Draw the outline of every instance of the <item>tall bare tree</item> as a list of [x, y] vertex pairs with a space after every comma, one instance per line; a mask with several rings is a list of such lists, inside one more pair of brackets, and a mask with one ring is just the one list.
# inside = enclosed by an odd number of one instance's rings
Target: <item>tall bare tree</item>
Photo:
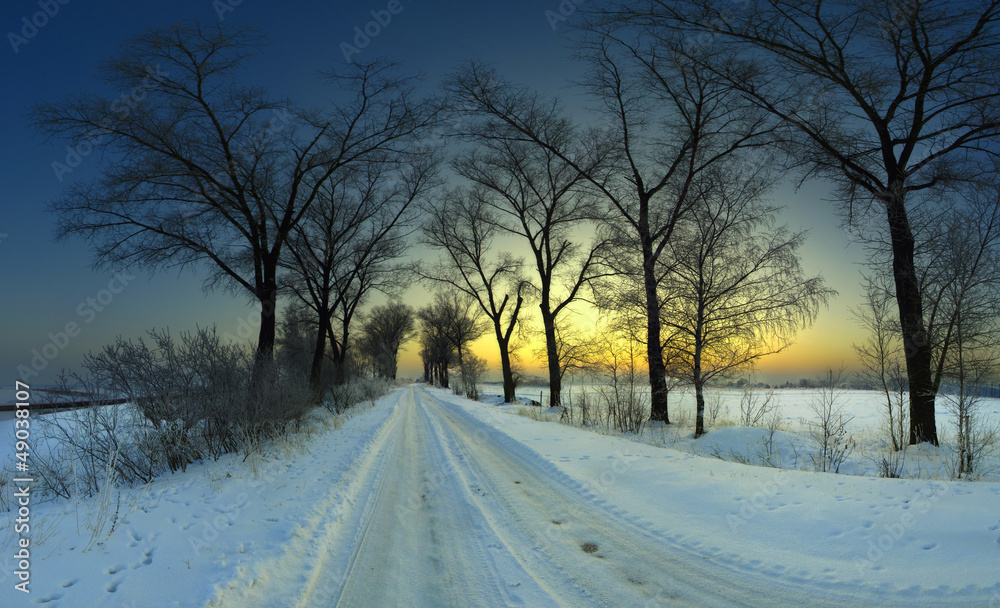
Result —
[[770, 178], [748, 166], [750, 174], [741, 176], [738, 163], [730, 163], [700, 178], [700, 204], [686, 216], [678, 227], [663, 261], [670, 266], [661, 285], [661, 319], [668, 332], [663, 339], [678, 372], [696, 388], [696, 438], [704, 434], [704, 387], [709, 381], [787, 348], [799, 328], [809, 324], [834, 291], [825, 287], [820, 277], [807, 277], [800, 265], [798, 251], [804, 241], [804, 232], [792, 233], [784, 226], [773, 226], [778, 209], [760, 198]]
[[939, 194], [938, 189], [968, 177], [968, 161], [978, 156], [996, 157], [1000, 120], [1000, 0], [920, 0], [893, 2], [754, 0], [738, 7], [722, 0], [647, 0], [627, 5], [616, 3], [598, 11], [594, 18], [605, 27], [635, 27], [664, 39], [686, 34], [689, 41], [721, 40], [744, 51], [741, 63], [703, 64], [728, 79], [732, 87], [783, 122], [790, 153], [809, 175], [833, 180], [850, 217], [858, 210], [873, 209], [890, 236], [892, 274], [908, 378], [910, 402], [910, 443], [938, 443], [934, 410], [933, 351], [915, 258], [916, 241], [909, 214], [912, 206], [924, 196]]
[[584, 38], [581, 51], [591, 66], [583, 87], [597, 101], [606, 130], [590, 132], [587, 142], [590, 153], [580, 154], [551, 132], [530, 111], [530, 94], [509, 85], [491, 71], [474, 64], [465, 68], [452, 81], [448, 89], [462, 100], [506, 126], [514, 139], [532, 142], [576, 171], [582, 183], [597, 191], [620, 222], [620, 230], [637, 243], [646, 312], [648, 371], [651, 389], [651, 419], [669, 422], [667, 373], [662, 348], [656, 268], [678, 222], [696, 202], [690, 191], [702, 172], [740, 150], [765, 145], [771, 128], [761, 113], [749, 108], [718, 76], [678, 57], [675, 43], [651, 44], [642, 37], [630, 39], [614, 35], [610, 30], [595, 30], [595, 34]]
[[104, 159], [98, 179], [73, 185], [53, 206], [59, 217], [59, 237], [80, 236], [94, 244], [97, 265], [134, 264], [152, 269], [202, 265], [210, 270], [207, 287], [223, 286], [251, 297], [262, 307], [257, 358], [270, 361], [274, 349], [279, 263], [292, 231], [338, 170], [386, 150], [394, 150], [421, 134], [437, 115], [432, 105], [416, 99], [411, 80], [397, 77], [387, 63], [357, 64], [331, 77], [341, 99], [328, 110], [300, 112], [290, 102], [272, 99], [264, 89], [238, 80], [237, 72], [260, 45], [262, 39], [249, 30], [182, 22], [162, 29], [151, 29], [127, 41], [119, 55], [103, 63], [98, 77], [115, 90], [142, 90], [142, 101], [125, 110], [116, 98], [82, 94], [56, 103], [39, 104], [33, 111], [38, 129]]
[[491, 323], [499, 349], [505, 402], [512, 402], [515, 397], [515, 381], [511, 359], [511, 340], [518, 323], [528, 284], [521, 277], [522, 261], [505, 252], [495, 253], [491, 251], [501, 230], [496, 213], [487, 202], [488, 194], [480, 188], [451, 191], [429, 210], [429, 216], [423, 225], [423, 239], [425, 243], [443, 252], [442, 259], [429, 269], [421, 273], [425, 280], [450, 286], [474, 299]]
[[[604, 217], [597, 197], [585, 178], [586, 172], [595, 174], [608, 163], [610, 149], [596, 144], [589, 133], [581, 133], [561, 113], [558, 104], [528, 90], [500, 82], [493, 72], [473, 64], [450, 80], [449, 89], [465, 102], [464, 111], [470, 119], [465, 133], [475, 144], [472, 151], [453, 162], [455, 171], [477, 186], [485, 204], [496, 213], [490, 218], [500, 230], [523, 239], [529, 249], [538, 281], [536, 287], [546, 342], [551, 407], [561, 405], [561, 378], [556, 330], [558, 316], [579, 297], [581, 288], [599, 274], [598, 258], [604, 244], [595, 239], [587, 247], [580, 244], [587, 226]], [[523, 125], [527, 125], [552, 147], [541, 146], [523, 137]]]
[[328, 343], [334, 365], [334, 384], [345, 382], [352, 322], [360, 308], [376, 290], [393, 297], [407, 285], [412, 271], [411, 265], [400, 260], [409, 252], [408, 236], [412, 232], [418, 204], [436, 185], [437, 159], [432, 150], [420, 155], [418, 147], [404, 157], [377, 157], [337, 175], [337, 181], [330, 180], [322, 193], [322, 200], [316, 203], [297, 228], [290, 243], [286, 284], [289, 291], [315, 313], [318, 323], [310, 378], [313, 389], [317, 390]]

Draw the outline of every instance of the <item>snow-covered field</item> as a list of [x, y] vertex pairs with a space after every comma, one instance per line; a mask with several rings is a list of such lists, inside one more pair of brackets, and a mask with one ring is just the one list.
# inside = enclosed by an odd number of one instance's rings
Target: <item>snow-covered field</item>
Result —
[[[265, 461], [246, 461], [237, 455], [193, 466], [143, 487], [84, 500], [32, 504], [31, 595], [15, 591], [14, 513], [1, 513], [0, 606], [700, 606], [1000, 606], [1000, 483], [881, 479], [749, 466], [513, 414], [513, 408], [471, 402], [435, 388], [404, 387], [333, 425], [330, 418]], [[103, 512], [104, 526], [96, 536], [92, 531]], [[8, 439], [0, 439], [0, 450], [12, 451]]]
[[[795, 470], [813, 470], [816, 448], [809, 431], [818, 418], [812, 408], [823, 396], [820, 389], [753, 389], [753, 395], [759, 401], [770, 395], [777, 423], [773, 437], [765, 419], [756, 428], [740, 425], [741, 400], [746, 393], [741, 389], [711, 388], [706, 391], [707, 410], [711, 410], [714, 402], [717, 413], [714, 423], [706, 419], [708, 433], [695, 441], [693, 437], [695, 399], [692, 391], [680, 389], [671, 390], [669, 407], [672, 425], [668, 427], [644, 426], [640, 434], [628, 434], [629, 439], [682, 450], [694, 454]], [[882, 392], [847, 389], [834, 391], [835, 402], [845, 415], [847, 435], [852, 447], [839, 473], [867, 476], [879, 476], [881, 459], [891, 453], [884, 427], [886, 404]], [[921, 446], [911, 447], [899, 456], [901, 477], [946, 480], [955, 477], [955, 416], [948, 408], [950, 396], [939, 395], [936, 402], [936, 420], [941, 447]], [[573, 408], [573, 423], [579, 426], [581, 396], [586, 392], [593, 409], [592, 416], [601, 417], [600, 391], [610, 388], [602, 385], [572, 384], [563, 388], [563, 402]], [[1000, 482], [1000, 440], [1000, 436], [994, 445], [985, 451], [976, 463], [974, 479]], [[1000, 430], [1000, 399], [983, 398], [976, 408], [983, 425]], [[548, 387], [527, 386], [518, 389], [519, 400], [549, 403]], [[502, 403], [502, 386], [486, 383], [482, 388], [484, 402], [498, 404]], [[533, 409], [522, 412], [539, 419], [559, 420], [562, 412]], [[648, 387], [641, 387], [643, 402], [648, 409]], [[608, 432], [603, 423], [590, 425], [602, 432]]]

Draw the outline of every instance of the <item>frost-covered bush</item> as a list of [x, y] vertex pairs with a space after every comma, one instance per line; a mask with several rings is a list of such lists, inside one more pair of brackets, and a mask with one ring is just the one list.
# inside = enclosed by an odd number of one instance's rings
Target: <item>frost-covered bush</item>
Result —
[[343, 384], [331, 387], [329, 399], [324, 403], [327, 408], [336, 413], [342, 412], [352, 405], [366, 401], [371, 402], [388, 393], [390, 386], [390, 381], [383, 378], [355, 378]]
[[[147, 340], [120, 340], [84, 357], [84, 373], [65, 380], [63, 393], [69, 400], [89, 402], [87, 406], [42, 417], [42, 434], [51, 449], [35, 460], [44, 489], [54, 496], [95, 495], [112, 470], [114, 479], [125, 484], [145, 483], [163, 472], [182, 470], [196, 460], [242, 449], [259, 453], [265, 444], [302, 418], [310, 398], [304, 376], [280, 365], [258, 361], [249, 347], [223, 343], [213, 329], [200, 329], [174, 338], [166, 331], [149, 331]], [[107, 405], [111, 400], [125, 400], [123, 404]]]

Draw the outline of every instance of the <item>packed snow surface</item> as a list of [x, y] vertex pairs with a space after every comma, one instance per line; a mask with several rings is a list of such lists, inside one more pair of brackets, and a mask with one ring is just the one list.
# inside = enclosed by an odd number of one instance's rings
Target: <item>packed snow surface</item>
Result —
[[[283, 456], [262, 461], [234, 455], [162, 478], [147, 487], [82, 501], [53, 501], [33, 505], [30, 595], [15, 590], [13, 533], [15, 513], [0, 514], [6, 537], [0, 575], [0, 606], [370, 606], [374, 607], [507, 606], [1000, 606], [1000, 484], [918, 480], [890, 480], [746, 466], [521, 416], [415, 384], [398, 390], [340, 424], [287, 447]], [[95, 536], [93, 522], [103, 514], [111, 525]], [[0, 449], [13, 450], [4, 438]]]

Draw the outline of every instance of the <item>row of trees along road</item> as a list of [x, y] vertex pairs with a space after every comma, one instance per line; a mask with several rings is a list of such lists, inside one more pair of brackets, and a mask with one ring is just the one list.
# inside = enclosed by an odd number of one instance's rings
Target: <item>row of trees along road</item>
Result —
[[[938, 443], [934, 407], [937, 391], [932, 367], [935, 345], [927, 326], [927, 303], [921, 290], [917, 240], [909, 211], [925, 197], [946, 198], [950, 190], [988, 173], [987, 181], [993, 181], [1000, 123], [1000, 1], [909, 0], [898, 2], [878, 2], [758, 0], [736, 5], [724, 0], [646, 0], [632, 4], [604, 4], [590, 11], [588, 26], [600, 36], [636, 36], [655, 48], [675, 48], [722, 81], [731, 90], [776, 120], [791, 163], [803, 170], [805, 177], [821, 177], [834, 183], [850, 224], [856, 221], [858, 211], [866, 212], [872, 229], [886, 235], [892, 288], [898, 314], [909, 395], [909, 443]], [[733, 52], [723, 60], [700, 51], [718, 44]]]
[[[93, 244], [98, 265], [132, 264], [152, 269], [197, 266], [208, 271], [207, 287], [224, 287], [254, 300], [262, 312], [256, 353], [263, 364], [273, 358], [281, 269], [288, 268], [292, 292], [319, 315], [314, 361], [321, 361], [327, 335], [341, 363], [347, 335], [336, 337], [330, 319], [339, 314], [344, 332], [357, 307], [371, 290], [382, 287], [375, 268], [404, 252], [394, 240], [396, 225], [434, 177], [435, 161], [421, 143], [443, 110], [437, 101], [416, 96], [412, 79], [400, 77], [389, 63], [356, 64], [324, 76], [331, 86], [331, 103], [325, 108], [304, 108], [269, 95], [266, 90], [238, 79], [263, 40], [251, 31], [182, 23], [163, 29], [151, 29], [127, 41], [120, 55], [103, 63], [98, 76], [114, 91], [144, 87], [143, 101], [125, 112], [112, 96], [80, 95], [55, 103], [43, 103], [34, 109], [35, 124], [46, 134], [92, 145], [108, 159], [96, 180], [75, 183], [53, 206], [59, 217], [59, 236], [81, 236]], [[311, 374], [318, 381], [316, 365]]]
[[[316, 385], [328, 343], [340, 377], [345, 373], [350, 325], [371, 292], [399, 293], [415, 272], [444, 289], [434, 304], [420, 312], [420, 339], [427, 375], [447, 385], [449, 366], [466, 358], [469, 337], [492, 328], [501, 354], [506, 399], [514, 396], [511, 340], [525, 319], [526, 302], [537, 305], [543, 324], [553, 405], [558, 405], [569, 329], [564, 317], [582, 297], [643, 323], [653, 419], [669, 422], [668, 369], [697, 385], [783, 347], [832, 294], [818, 277], [807, 277], [797, 264], [802, 235], [774, 225], [774, 210], [763, 198], [776, 178], [769, 170], [832, 182], [848, 228], [873, 249], [871, 273], [893, 300], [909, 390], [909, 442], [937, 442], [934, 397], [956, 351], [966, 353], [983, 308], [970, 312], [965, 294], [990, 292], [993, 265], [968, 260], [993, 261], [995, 231], [976, 234], [982, 247], [952, 247], [950, 257], [932, 254], [951, 239], [933, 226], [966, 227], [996, 206], [996, 139], [1000, 126], [997, 22], [1000, 1], [873, 3], [759, 0], [734, 5], [722, 0], [645, 0], [631, 3], [599, 2], [579, 8], [571, 36], [586, 70], [578, 88], [592, 110], [584, 129], [577, 114], [473, 61], [455, 70], [443, 85], [450, 104], [415, 95], [415, 84], [383, 61], [327, 74], [335, 89], [330, 108], [303, 109], [236, 79], [260, 41], [249, 31], [183, 24], [137, 36], [100, 73], [110, 86], [128, 90], [152, 79], [142, 104], [123, 114], [109, 97], [81, 96], [36, 108], [36, 122], [45, 133], [102, 147], [109, 159], [97, 180], [73, 186], [56, 205], [62, 236], [80, 235], [93, 241], [98, 263], [167, 267], [199, 264], [211, 270], [207, 285], [229, 287], [261, 304], [260, 359], [272, 357], [277, 297], [283, 288], [315, 321], [311, 376]], [[428, 144], [442, 124], [452, 124], [454, 188], [440, 192], [440, 148]], [[436, 265], [417, 270], [403, 262], [418, 223], [421, 240], [441, 254]], [[513, 239], [522, 243], [528, 259], [490, 250]], [[946, 222], [924, 222], [936, 200]]]

